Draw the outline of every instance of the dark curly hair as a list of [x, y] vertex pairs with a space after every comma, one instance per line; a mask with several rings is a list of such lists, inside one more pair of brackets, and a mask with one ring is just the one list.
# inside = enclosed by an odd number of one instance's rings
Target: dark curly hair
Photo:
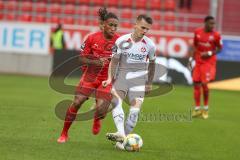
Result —
[[98, 12], [100, 22], [101, 21], [105, 21], [111, 18], [117, 19], [118, 21], [118, 18], [114, 13], [110, 12], [107, 11], [106, 7], [102, 7], [104, 8], [100, 8]]

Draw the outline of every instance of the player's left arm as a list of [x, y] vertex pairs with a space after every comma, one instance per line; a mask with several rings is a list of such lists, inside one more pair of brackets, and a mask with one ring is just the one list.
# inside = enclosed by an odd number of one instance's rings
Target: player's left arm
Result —
[[215, 54], [217, 54], [221, 52], [223, 45], [221, 35], [218, 33], [216, 33], [216, 41], [215, 45], [216, 47]]
[[193, 44], [189, 46], [188, 53], [189, 51], [189, 57], [187, 67], [188, 65], [189, 70], [192, 70], [193, 68], [194, 58], [195, 56], [194, 55], [197, 49], [198, 42], [197, 35], [197, 31], [194, 32]]
[[148, 80], [146, 84], [151, 85], [153, 81], [155, 70], [155, 59], [153, 60], [149, 60], [148, 73]]
[[148, 73], [148, 80], [147, 80], [145, 88], [147, 94], [148, 93], [150, 92], [152, 88], [152, 84], [154, 76], [155, 70], [155, 61], [156, 57], [155, 52], [156, 52], [156, 48], [155, 46], [151, 48], [149, 52], [149, 58]]

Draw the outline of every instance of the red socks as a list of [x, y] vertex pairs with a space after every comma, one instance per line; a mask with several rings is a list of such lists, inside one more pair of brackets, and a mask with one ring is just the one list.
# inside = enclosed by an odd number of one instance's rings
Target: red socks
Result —
[[204, 106], [208, 106], [209, 92], [209, 90], [207, 84], [202, 84], [203, 92], [204, 102]]
[[203, 90], [204, 106], [208, 106], [209, 94], [209, 90], [207, 84], [202, 84], [202, 86], [200, 85], [194, 85], [194, 95], [195, 105], [196, 107], [200, 106], [201, 94], [201, 86]]
[[194, 94], [195, 106], [200, 106], [201, 92], [201, 86], [199, 85], [194, 85]]
[[77, 113], [78, 110], [72, 105], [70, 105], [66, 113], [66, 115], [64, 125], [62, 132], [62, 134], [63, 134], [67, 135], [68, 133], [68, 131], [73, 121], [75, 120]]

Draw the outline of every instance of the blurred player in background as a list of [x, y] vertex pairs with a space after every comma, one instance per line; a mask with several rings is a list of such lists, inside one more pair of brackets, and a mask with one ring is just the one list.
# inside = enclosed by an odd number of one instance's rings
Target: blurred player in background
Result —
[[[106, 87], [112, 83], [115, 74], [114, 72], [116, 69], [116, 76], [114, 80], [112, 92], [113, 96], [112, 102], [113, 108], [112, 113], [115, 125], [117, 129], [117, 133], [107, 133], [107, 138], [113, 141], [117, 141], [116, 147], [120, 149], [124, 149], [122, 142], [125, 136], [132, 132], [133, 129], [136, 125], [138, 120], [138, 116], [142, 104], [144, 99], [145, 92], [148, 93], [152, 88], [152, 83], [154, 74], [155, 64], [155, 55], [156, 47], [152, 40], [144, 35], [148, 32], [152, 25], [152, 19], [146, 15], [139, 15], [137, 18], [133, 33], [126, 34], [117, 39], [116, 44], [116, 49], [114, 53], [109, 67], [108, 78], [106, 81], [103, 81], [103, 86]], [[124, 112], [122, 107], [122, 103], [127, 94], [131, 106], [130, 107], [129, 114], [126, 120], [126, 122], [124, 125]]]
[[[195, 117], [201, 116], [205, 119], [209, 118], [208, 117], [208, 109], [209, 94], [208, 83], [213, 80], [215, 79], [216, 69], [216, 54], [221, 51], [222, 47], [222, 43], [220, 34], [216, 31], [214, 30], [215, 22], [214, 17], [210, 16], [207, 16], [204, 21], [206, 25], [202, 28], [196, 29], [194, 33], [194, 45], [193, 49], [191, 53], [192, 57], [189, 58], [190, 64], [193, 59], [195, 60], [195, 66], [193, 69], [192, 78], [193, 76], [194, 88], [194, 92], [195, 108], [193, 111], [192, 116]], [[201, 87], [203, 91], [204, 106], [202, 111], [201, 107], [200, 109], [201, 94]]]
[[65, 49], [66, 47], [64, 36], [63, 30], [62, 28], [62, 24], [58, 24], [56, 28], [51, 34], [50, 45], [52, 48], [54, 52], [55, 53], [59, 53], [57, 52], [61, 53], [61, 50]]
[[112, 54], [112, 48], [114, 45], [116, 40], [119, 36], [116, 33], [118, 25], [118, 17], [114, 14], [106, 10], [106, 8], [99, 8], [99, 15], [101, 22], [101, 26], [100, 31], [89, 35], [86, 40], [81, 47], [80, 59], [81, 63], [87, 65], [83, 69], [84, 72], [76, 89], [76, 93], [73, 102], [69, 107], [67, 111], [65, 119], [64, 126], [62, 130], [61, 135], [57, 141], [60, 143], [65, 143], [68, 139], [68, 131], [72, 123], [75, 119], [78, 111], [81, 106], [89, 97], [93, 93], [95, 93], [96, 103], [96, 112], [94, 118], [92, 132], [94, 134], [98, 134], [101, 126], [100, 119], [105, 116], [105, 112], [103, 112], [99, 106], [102, 106], [105, 102], [110, 104], [111, 98], [110, 89], [111, 91], [111, 85], [105, 88], [104, 89], [102, 85], [102, 81], [106, 80], [108, 76], [108, 68], [110, 61], [109, 61]]

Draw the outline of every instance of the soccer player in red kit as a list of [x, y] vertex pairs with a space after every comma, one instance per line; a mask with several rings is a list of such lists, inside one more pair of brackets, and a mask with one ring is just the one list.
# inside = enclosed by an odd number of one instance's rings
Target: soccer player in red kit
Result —
[[[106, 80], [108, 76], [108, 71], [109, 61], [112, 54], [112, 48], [114, 45], [117, 38], [119, 37], [116, 32], [118, 25], [118, 19], [116, 15], [110, 12], [107, 12], [106, 8], [99, 8], [99, 15], [101, 23], [101, 31], [94, 33], [89, 35], [86, 40], [81, 47], [80, 60], [81, 63], [86, 65], [83, 69], [84, 72], [76, 89], [76, 93], [73, 102], [69, 107], [67, 111], [63, 128], [60, 136], [57, 141], [60, 143], [65, 143], [68, 139], [68, 131], [72, 123], [75, 119], [78, 111], [81, 106], [88, 98], [92, 93], [95, 93], [96, 103], [96, 111], [93, 122], [92, 133], [94, 134], [98, 134], [100, 130], [101, 125], [100, 120], [101, 118], [98, 113], [101, 109], [99, 106], [103, 106], [102, 104], [106, 102], [110, 104], [111, 98], [111, 85], [105, 88], [102, 87], [102, 81]], [[106, 115], [100, 115], [104, 117]]]
[[[190, 57], [189, 61], [195, 60], [195, 66], [193, 70], [192, 76], [194, 84], [194, 92], [195, 108], [192, 113], [192, 116], [195, 117], [201, 116], [205, 119], [209, 118], [208, 117], [208, 106], [209, 94], [208, 83], [213, 80], [215, 79], [216, 69], [216, 55], [222, 48], [222, 43], [220, 34], [216, 31], [214, 30], [215, 22], [214, 17], [210, 16], [207, 16], [204, 21], [205, 25], [203, 28], [196, 29], [194, 33], [194, 40], [193, 57]], [[204, 105], [203, 109], [200, 108], [201, 92], [201, 87], [203, 92]]]

